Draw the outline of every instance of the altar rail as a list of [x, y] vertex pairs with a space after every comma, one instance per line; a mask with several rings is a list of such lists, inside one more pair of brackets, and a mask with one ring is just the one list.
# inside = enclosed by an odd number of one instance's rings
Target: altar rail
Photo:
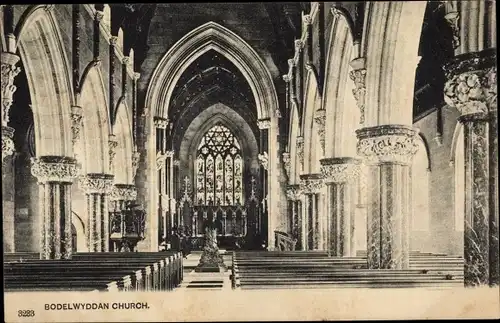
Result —
[[5, 291], [154, 291], [166, 291], [175, 289], [183, 280], [183, 259], [180, 253], [164, 252], [135, 252], [133, 253], [76, 253], [71, 260], [38, 260], [21, 253], [16, 260], [16, 254], [8, 254], [4, 262]]
[[297, 240], [289, 236], [287, 233], [279, 231], [275, 231], [275, 246], [277, 250], [282, 251], [294, 251], [296, 246]]

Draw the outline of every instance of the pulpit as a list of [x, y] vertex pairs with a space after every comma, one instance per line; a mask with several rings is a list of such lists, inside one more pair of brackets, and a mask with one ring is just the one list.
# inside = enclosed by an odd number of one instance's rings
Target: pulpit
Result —
[[135, 204], [127, 206], [124, 210], [115, 211], [110, 213], [110, 231], [111, 249], [116, 252], [130, 252], [135, 251], [138, 242], [145, 238], [145, 211], [140, 208], [140, 205]]

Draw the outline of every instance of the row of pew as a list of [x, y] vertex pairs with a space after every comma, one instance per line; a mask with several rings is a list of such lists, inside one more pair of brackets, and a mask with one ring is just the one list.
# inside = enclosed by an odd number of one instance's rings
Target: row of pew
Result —
[[183, 258], [180, 252], [129, 252], [125, 253], [103, 252], [101, 253], [76, 253], [72, 255], [72, 259], [58, 260], [38, 260], [38, 254], [20, 253], [4, 253], [4, 291], [11, 291], [169, 291], [180, 285], [183, 279]]
[[383, 269], [368, 269], [366, 256], [361, 255], [354, 257], [329, 257], [325, 252], [313, 251], [274, 251], [260, 252], [241, 251], [232, 253], [232, 284], [235, 289], [299, 288], [335, 288], [339, 287], [352, 288], [371, 288], [446, 287], [454, 287], [463, 286], [463, 257], [417, 252], [412, 252], [410, 256], [410, 268], [405, 270]]

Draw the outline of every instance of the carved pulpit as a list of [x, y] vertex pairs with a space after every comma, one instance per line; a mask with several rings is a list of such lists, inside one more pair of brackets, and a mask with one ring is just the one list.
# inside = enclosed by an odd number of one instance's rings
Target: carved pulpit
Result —
[[145, 238], [145, 211], [140, 208], [140, 205], [135, 204], [128, 206], [123, 210], [112, 212], [110, 218], [110, 238], [114, 251], [123, 252], [134, 252], [138, 242]]

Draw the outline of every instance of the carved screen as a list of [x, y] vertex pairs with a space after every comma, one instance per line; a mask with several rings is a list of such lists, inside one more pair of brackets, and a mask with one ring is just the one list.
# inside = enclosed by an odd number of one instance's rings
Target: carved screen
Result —
[[241, 149], [237, 140], [229, 129], [222, 125], [218, 124], [208, 130], [203, 137], [198, 147], [195, 169], [196, 174], [196, 205], [243, 205], [242, 177], [243, 161], [241, 155]]

